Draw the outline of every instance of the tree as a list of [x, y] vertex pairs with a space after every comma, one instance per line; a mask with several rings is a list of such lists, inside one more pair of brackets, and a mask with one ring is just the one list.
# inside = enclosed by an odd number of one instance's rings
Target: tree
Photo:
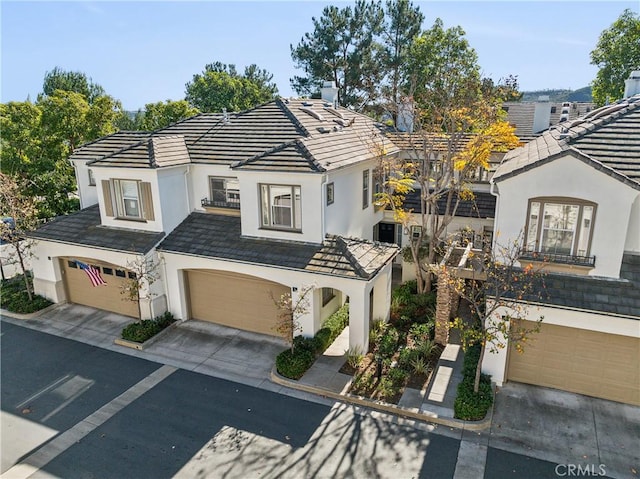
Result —
[[[127, 261], [126, 267], [129, 271], [126, 281], [123, 284], [120, 292], [123, 300], [128, 301], [135, 302], [138, 308], [138, 318], [142, 321], [142, 311], [140, 302], [144, 299], [150, 304], [153, 298], [156, 294], [152, 292], [152, 286], [160, 277], [160, 262], [153, 258], [142, 255], [133, 260]], [[147, 292], [144, 296], [140, 293]]]
[[313, 284], [300, 288], [294, 301], [290, 292], [282, 294], [279, 298], [275, 298], [270, 292], [271, 297], [278, 310], [278, 318], [274, 329], [290, 346], [292, 354], [294, 351], [294, 339], [296, 332], [301, 332], [301, 326], [298, 319], [309, 312], [310, 304], [310, 300], [309, 296], [313, 293], [314, 288]]
[[516, 102], [521, 100], [524, 94], [519, 89], [518, 76], [510, 75], [505, 78], [500, 79], [497, 84], [490, 78], [483, 78], [481, 88], [485, 95], [492, 96], [498, 98], [503, 102]]
[[20, 179], [0, 172], [0, 215], [2, 219], [0, 223], [0, 240], [12, 246], [12, 252], [17, 257], [23, 277], [29, 301], [33, 300], [33, 290], [25, 264], [31, 253], [32, 242], [25, 236], [37, 226], [36, 210], [33, 197], [24, 194], [24, 187]]
[[591, 53], [591, 63], [599, 68], [595, 79], [592, 83], [592, 94], [594, 102], [599, 106], [605, 105], [609, 101], [613, 101], [623, 97], [625, 85], [625, 81], [633, 70], [640, 68], [640, 16], [627, 8], [610, 27], [602, 32], [595, 48]]
[[353, 7], [349, 6], [340, 9], [335, 6], [328, 6], [324, 8], [320, 19], [312, 18], [314, 29], [313, 33], [306, 33], [296, 47], [290, 46], [292, 58], [296, 67], [304, 71], [304, 76], [295, 76], [290, 82], [297, 94], [310, 95], [318, 92], [324, 81], [334, 81], [338, 90], [338, 101], [342, 106], [360, 109], [377, 96], [377, 89], [384, 75], [377, 57], [380, 53], [380, 46], [374, 39], [381, 32], [384, 12], [378, 3], [357, 0]]
[[[397, 161], [380, 164], [387, 180], [377, 199], [377, 205], [392, 208], [397, 221], [410, 230], [417, 223], [418, 228], [412, 232], [409, 248], [416, 270], [418, 293], [431, 291], [433, 270], [440, 244], [446, 240], [444, 236], [457, 211], [460, 201], [473, 199], [470, 183], [481, 169], [488, 169], [491, 152], [500, 152], [518, 146], [519, 142], [512, 127], [502, 120], [504, 114], [499, 106], [501, 101], [494, 95], [495, 89], [483, 93], [476, 53], [468, 44], [460, 27], [445, 30], [438, 18], [432, 28], [417, 38], [412, 45], [406, 83], [402, 86], [409, 95], [398, 107], [397, 116], [405, 121], [408, 117], [413, 125], [411, 132], [396, 135], [404, 144], [404, 157]], [[421, 212], [415, 213], [405, 207], [404, 199], [408, 193], [415, 190], [420, 192]]]
[[544, 317], [540, 316], [533, 328], [524, 327], [521, 322], [529, 317], [529, 303], [545, 298], [544, 272], [544, 261], [541, 257], [542, 265], [535, 268], [531, 263], [523, 265], [519, 264], [519, 255], [522, 244], [520, 238], [506, 246], [497, 245], [490, 253], [484, 252], [477, 257], [471, 251], [468, 261], [475, 266], [467, 269], [471, 276], [467, 279], [455, 275], [455, 271], [450, 272], [450, 285], [454, 292], [469, 304], [475, 320], [470, 323], [459, 317], [455, 319], [453, 324], [461, 333], [462, 346], [465, 351], [475, 344], [480, 344], [480, 356], [476, 370], [474, 382], [474, 392], [478, 393], [483, 359], [486, 351], [496, 353], [511, 343], [519, 353], [524, 352], [524, 346], [531, 338], [533, 334], [539, 332]]
[[409, 47], [420, 32], [424, 17], [418, 6], [414, 6], [410, 0], [386, 0], [385, 19], [382, 30], [381, 37], [383, 49], [382, 53], [383, 67], [386, 73], [386, 84], [382, 95], [396, 105], [400, 100], [399, 94], [400, 86], [403, 81], [404, 67], [407, 61]]
[[239, 111], [251, 108], [274, 99], [277, 94], [277, 87], [272, 81], [272, 75], [254, 65], [245, 68], [244, 75], [238, 75], [234, 64], [228, 65], [217, 62], [211, 64], [207, 64], [203, 72], [193, 76], [192, 81], [186, 84], [186, 99], [191, 106], [203, 112], [219, 112], [225, 109], [231, 111]]
[[92, 103], [98, 98], [106, 95], [105, 91], [102, 86], [92, 82], [91, 78], [88, 78], [85, 73], [77, 71], [66, 71], [56, 66], [52, 71], [46, 72], [43, 84], [43, 92], [45, 96], [50, 96], [54, 94], [55, 90], [60, 90], [78, 93], [84, 96], [88, 103]]
[[169, 100], [165, 102], [159, 102], [146, 104], [143, 111], [139, 111], [133, 122], [134, 129], [149, 131], [158, 130], [176, 122], [193, 116], [199, 113], [197, 109], [190, 106], [186, 100], [173, 101]]

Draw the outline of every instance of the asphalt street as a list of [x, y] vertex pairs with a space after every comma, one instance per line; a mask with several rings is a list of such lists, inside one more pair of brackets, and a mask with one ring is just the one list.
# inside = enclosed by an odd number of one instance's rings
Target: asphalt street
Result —
[[[325, 400], [314, 402], [249, 386], [159, 364], [2, 322], [1, 341], [2, 477], [107, 478], [301, 478], [452, 478], [456, 472], [460, 440], [453, 431], [448, 434], [446, 428], [437, 431], [430, 425]], [[488, 447], [484, 474], [486, 478], [515, 477], [559, 477], [554, 473], [555, 464]]]

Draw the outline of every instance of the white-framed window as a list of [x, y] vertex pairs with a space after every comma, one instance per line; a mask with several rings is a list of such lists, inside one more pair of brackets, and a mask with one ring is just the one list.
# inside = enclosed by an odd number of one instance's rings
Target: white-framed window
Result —
[[591, 202], [569, 198], [534, 198], [529, 201], [525, 241], [525, 250], [529, 252], [537, 252], [550, 255], [586, 257], [590, 255], [590, 251], [593, 222], [595, 218], [596, 204]]
[[120, 217], [136, 219], [142, 219], [142, 212], [140, 198], [139, 181], [135, 180], [116, 179], [114, 183], [116, 198], [116, 207], [118, 216]]
[[88, 171], [88, 175], [89, 185], [91, 186], [95, 186], [96, 184], [95, 179], [93, 174], [93, 170], [89, 168]]
[[300, 186], [288, 185], [282, 185], [260, 184], [261, 196], [261, 219], [263, 227], [272, 228], [297, 230], [301, 230], [301, 190]]
[[209, 190], [210, 196], [202, 201], [203, 206], [212, 206], [217, 207], [239, 209], [240, 207], [240, 193], [239, 182], [237, 178], [221, 177], [209, 177]]
[[335, 189], [334, 184], [333, 182], [326, 184], [326, 204], [329, 205], [333, 204], [334, 202]]
[[369, 188], [370, 178], [370, 173], [369, 169], [363, 171], [362, 182], [362, 208], [365, 209], [369, 206], [369, 194], [370, 186]]

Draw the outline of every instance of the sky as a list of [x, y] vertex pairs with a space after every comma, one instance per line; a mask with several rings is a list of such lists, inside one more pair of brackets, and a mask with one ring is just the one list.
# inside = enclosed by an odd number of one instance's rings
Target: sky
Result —
[[[239, 71], [254, 63], [272, 73], [281, 96], [295, 96], [288, 80], [298, 73], [290, 56], [290, 44], [296, 45], [306, 32], [313, 32], [312, 17], [320, 18], [325, 5], [345, 6], [350, 2], [298, 1], [138, 1], [69, 1], [65, 2], [0, 0], [1, 52], [0, 102], [34, 100], [41, 91], [44, 74], [57, 66], [67, 70], [84, 72], [129, 110], [137, 110], [147, 103], [184, 98], [185, 84], [207, 64], [217, 61], [235, 64]], [[640, 1], [493, 1], [414, 1], [425, 15], [424, 29], [430, 28], [436, 18], [441, 18], [446, 28], [461, 25], [471, 46], [476, 50], [483, 75], [497, 80], [516, 74], [522, 91], [563, 88], [576, 89], [588, 86], [595, 77], [598, 68], [590, 64], [590, 53], [595, 47], [601, 32], [612, 24], [626, 8], [640, 13]]]

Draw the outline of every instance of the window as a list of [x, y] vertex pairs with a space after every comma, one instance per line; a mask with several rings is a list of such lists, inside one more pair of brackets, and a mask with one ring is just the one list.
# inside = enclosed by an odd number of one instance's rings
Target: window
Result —
[[213, 177], [209, 177], [210, 197], [202, 200], [202, 206], [209, 206], [238, 209], [240, 208], [240, 196], [239, 181], [235, 178]]
[[126, 274], [124, 270], [116, 269], [115, 271], [115, 275], [118, 277], [126, 278]]
[[113, 275], [113, 269], [108, 267], [103, 267], [103, 273], [106, 275]]
[[334, 184], [333, 182], [326, 184], [326, 205], [330, 205], [334, 203]]
[[69, 261], [71, 260], [67, 261], [68, 267], [72, 268], [77, 269], [77, 263], [74, 261]]
[[132, 180], [114, 180], [115, 190], [117, 201], [117, 216], [137, 219], [141, 218], [140, 197], [138, 181]]
[[363, 171], [362, 186], [362, 208], [364, 209], [369, 206], [369, 180], [370, 176], [369, 171], [368, 169]]
[[562, 198], [537, 198], [530, 200], [526, 230], [525, 247], [526, 252], [538, 252], [550, 255], [550, 260], [565, 259], [570, 260], [570, 257], [589, 257], [592, 227], [595, 214], [596, 204], [576, 199]]
[[554, 114], [555, 114], [557, 110], [556, 106], [552, 106], [551, 109], [551, 113]]
[[96, 185], [95, 180], [92, 169], [88, 169], [88, 174], [89, 184], [90, 186], [94, 186]]
[[145, 220], [155, 220], [151, 188], [151, 183], [136, 180], [116, 179], [110, 180], [102, 180], [101, 183], [103, 198], [103, 203], [105, 215], [109, 217], [117, 217], [118, 219]]
[[323, 288], [321, 289], [322, 295], [322, 306], [326, 306], [335, 296], [335, 292], [333, 288]]
[[301, 192], [300, 186], [268, 185], [260, 185], [261, 191], [261, 206], [262, 226], [284, 229], [301, 230]]

